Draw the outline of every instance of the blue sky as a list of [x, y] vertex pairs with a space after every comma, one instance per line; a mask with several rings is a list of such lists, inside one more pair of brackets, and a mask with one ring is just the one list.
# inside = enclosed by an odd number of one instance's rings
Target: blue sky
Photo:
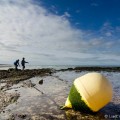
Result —
[[14, 60], [19, 58], [26, 57], [26, 60], [32, 64], [49, 65], [120, 65], [120, 4], [120, 0], [70, 0], [68, 1], [62, 0], [7, 0], [1, 0], [0, 3], [0, 59], [0, 63], [8, 63], [12, 64]]
[[42, 5], [44, 5], [44, 7], [54, 14], [63, 15], [65, 12], [69, 14], [69, 21], [75, 26], [81, 29], [88, 30], [88, 29], [93, 30], [99, 30], [104, 23], [106, 22], [110, 22], [113, 27], [120, 26], [120, 14], [119, 16], [120, 8], [120, 0], [78, 0], [72, 1], [74, 0], [69, 0], [69, 2], [64, 0], [42, 0]]

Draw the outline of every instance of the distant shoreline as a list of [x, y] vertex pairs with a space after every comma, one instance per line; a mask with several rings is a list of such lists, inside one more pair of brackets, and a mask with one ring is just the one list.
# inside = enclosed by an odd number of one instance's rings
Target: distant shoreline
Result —
[[8, 64], [0, 64], [0, 68], [3, 67], [12, 67], [12, 65]]
[[94, 67], [77, 67], [73, 68], [63, 69], [57, 70], [60, 71], [72, 70], [79, 71], [103, 71], [112, 72], [116, 72], [120, 71], [120, 67], [110, 67], [112, 66], [108, 67], [96, 67], [92, 66]]
[[9, 64], [0, 64], [1, 65], [11, 65]]
[[[61, 65], [59, 69], [58, 69], [53, 66], [46, 67], [48, 66], [45, 67], [43, 66], [40, 68], [36, 66], [35, 68], [29, 68], [27, 65], [26, 69], [27, 68], [26, 70], [32, 71], [33, 70], [48, 69], [54, 69], [56, 71], [100, 71], [115, 72], [120, 71], [120, 66], [75, 66], [71, 67], [71, 66], [64, 67], [63, 66], [63, 69]], [[13, 66], [9, 64], [0, 64], [0, 68], [4, 67], [2, 68], [6, 67], [8, 69], [0, 69], [0, 71], [5, 70], [3, 71], [8, 71], [10, 69], [14, 69], [14, 66]]]

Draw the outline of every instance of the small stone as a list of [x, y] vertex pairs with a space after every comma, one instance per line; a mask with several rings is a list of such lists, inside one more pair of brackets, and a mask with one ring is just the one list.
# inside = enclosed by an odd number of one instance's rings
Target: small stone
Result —
[[26, 118], [26, 114], [22, 114], [18, 115], [18, 117], [23, 119]]
[[39, 81], [39, 84], [43, 84], [43, 79]]
[[2, 112], [5, 113], [5, 111]]

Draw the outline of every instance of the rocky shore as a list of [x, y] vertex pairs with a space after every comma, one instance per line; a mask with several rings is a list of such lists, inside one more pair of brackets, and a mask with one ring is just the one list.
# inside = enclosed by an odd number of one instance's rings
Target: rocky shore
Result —
[[120, 67], [77, 67], [73, 68], [70, 68], [57, 70], [60, 71], [77, 71], [75, 72], [79, 71], [77, 72], [84, 71], [101, 71], [114, 72], [119, 72], [120, 71]]
[[[4, 112], [4, 108], [10, 104], [14, 103], [15, 102], [16, 102], [20, 95], [19, 94], [15, 92], [16, 93], [7, 93], [6, 91], [11, 89], [11, 88], [14, 84], [18, 84], [21, 81], [23, 81], [31, 78], [37, 76], [44, 76], [51, 75], [53, 71], [53, 69], [36, 69], [28, 70], [30, 69], [24, 70], [25, 71], [19, 70], [17, 71], [12, 68], [11, 68], [7, 70], [0, 70], [0, 113], [3, 112]], [[32, 84], [31, 84], [27, 86], [32, 86]], [[28, 84], [24, 84], [23, 86], [27, 85]]]
[[37, 76], [43, 76], [52, 74], [53, 70], [54, 69], [30, 69], [32, 70], [28, 69], [27, 69], [23, 71], [24, 70], [19, 70], [17, 71], [13, 69], [9, 69], [7, 70], [0, 70], [0, 79], [1, 83], [4, 82], [13, 82], [14, 84], [14, 82], [18, 83], [20, 81], [24, 80]]
[[15, 80], [16, 81], [23, 80], [36, 76], [40, 76], [51, 75], [51, 74], [56, 72], [63, 71], [63, 72], [66, 71], [74, 71], [78, 72], [85, 71], [99, 71], [114, 72], [120, 72], [120, 67], [74, 67], [76, 68], [71, 68], [56, 70], [52, 68], [35, 69], [27, 69], [23, 71], [24, 70], [20, 70], [16, 71], [12, 68], [11, 68], [7, 70], [0, 70], [0, 80], [3, 79], [8, 79], [9, 77], [9, 80], [14, 78]]
[[[32, 69], [20, 70], [16, 71], [13, 69], [4, 70], [0, 70], [0, 120], [42, 120], [40, 119], [49, 120], [75, 120], [84, 119], [93, 120], [97, 120], [101, 119], [102, 120], [106, 120], [105, 115], [113, 114], [114, 115], [119, 115], [120, 113], [120, 98], [119, 94], [120, 90], [118, 82], [120, 67], [74, 67], [76, 68], [71, 68], [56, 70], [51, 68], [41, 69]], [[78, 111], [70, 110], [64, 111], [60, 110], [60, 105], [64, 104], [68, 94], [73, 81], [71, 80], [87, 72], [91, 72], [93, 71], [102, 72], [111, 79], [114, 79], [114, 75], [117, 82], [113, 81], [112, 80], [114, 87], [114, 97], [111, 103], [100, 112], [94, 115], [82, 113]], [[2, 119], [6, 116], [8, 116], [4, 119]], [[74, 77], [71, 76], [73, 75]]]

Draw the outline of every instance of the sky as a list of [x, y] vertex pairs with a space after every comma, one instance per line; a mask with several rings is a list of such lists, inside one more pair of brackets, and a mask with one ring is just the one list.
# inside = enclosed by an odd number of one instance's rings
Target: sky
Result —
[[17, 59], [21, 60], [24, 56], [28, 62], [32, 65], [103, 65], [120, 65], [120, 13], [120, 0], [68, 0], [70, 1], [64, 0], [0, 0], [0, 64], [12, 64]]

